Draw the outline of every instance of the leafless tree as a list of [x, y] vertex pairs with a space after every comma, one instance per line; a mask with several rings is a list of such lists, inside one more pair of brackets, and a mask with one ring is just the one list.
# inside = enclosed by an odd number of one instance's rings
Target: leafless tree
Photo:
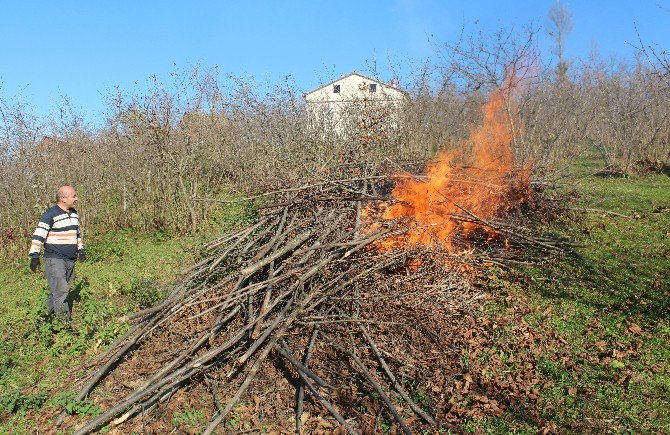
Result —
[[[670, 54], [667, 48], [661, 47], [656, 44], [644, 42], [642, 37], [636, 27], [639, 44], [638, 49], [641, 55], [647, 62], [657, 76], [666, 83], [668, 91], [670, 89]], [[670, 17], [670, 9], [669, 9], [658, 4], [658, 8], [660, 9]]]
[[556, 55], [558, 61], [556, 69], [558, 80], [567, 80], [567, 73], [569, 65], [564, 56], [565, 41], [573, 29], [573, 14], [570, 8], [559, 0], [554, 0], [547, 16], [547, 33], [552, 38], [553, 44], [552, 52]]
[[[0, 98], [0, 187], [11, 207], [0, 211], [0, 235], [23, 241], [29, 238], [36, 216], [51, 202], [51, 193], [62, 183], [75, 184], [81, 193], [80, 209], [88, 229], [116, 227], [161, 228], [176, 232], [192, 231], [217, 218], [220, 202], [231, 193], [249, 194], [354, 174], [383, 166], [392, 171], [417, 169], [440, 149], [459, 149], [466, 164], [468, 135], [482, 120], [481, 106], [493, 90], [507, 87], [506, 108], [514, 139], [513, 146], [517, 160], [548, 171], [567, 166], [586, 149], [598, 150], [608, 173], [630, 174], [643, 169], [664, 170], [670, 162], [670, 110], [667, 105], [669, 68], [663, 51], [650, 52], [638, 62], [609, 62], [596, 57], [574, 65], [569, 80], [556, 80], [555, 69], [543, 64], [535, 49], [537, 29], [501, 30], [492, 34], [474, 33], [442, 48], [435, 59], [406, 79], [407, 102], [396, 113], [370, 103], [352, 107], [346, 134], [316, 133], [308, 121], [308, 109], [290, 79], [273, 86], [259, 85], [249, 78], [220, 77], [215, 69], [180, 72], [166, 85], [155, 79], [149, 92], [133, 95], [117, 92], [110, 96], [107, 117], [102, 127], [87, 126], [72, 104], [65, 99], [59, 112], [47, 119], [38, 119], [27, 106]], [[571, 16], [560, 2], [556, 22], [561, 44], [571, 28]], [[17, 243], [1, 243], [3, 248], [16, 247]], [[70, 168], [64, 176], [62, 167]]]

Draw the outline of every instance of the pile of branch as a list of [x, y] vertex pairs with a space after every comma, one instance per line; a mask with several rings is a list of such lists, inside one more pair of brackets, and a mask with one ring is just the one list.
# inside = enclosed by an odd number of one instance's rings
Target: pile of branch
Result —
[[[214, 397], [205, 434], [212, 433], [242, 401], [250, 402], [250, 390], [276, 376], [284, 376], [294, 388], [295, 431], [302, 432], [306, 407], [338, 422], [341, 428], [351, 433], [374, 430], [384, 417], [405, 433], [440, 425], [435, 416], [418, 404], [406, 380], [423, 380], [450, 364], [447, 337], [450, 320], [475, 308], [481, 295], [453, 265], [479, 262], [491, 255], [484, 248], [468, 258], [454, 256], [439, 246], [378, 250], [377, 243], [416, 228], [403, 221], [380, 220], [373, 225], [362, 217], [363, 208], [376, 201], [388, 201], [374, 186], [388, 180], [381, 176], [325, 182], [277, 193], [251, 225], [207, 243], [205, 258], [184, 272], [184, 278], [159, 305], [125, 317], [133, 326], [92, 363], [97, 369], [84, 381], [78, 396], [80, 400], [102, 389], [106, 392], [94, 398], [105, 407], [101, 414], [77, 429], [75, 434], [87, 434], [107, 425], [135, 425], [168, 404], [175, 393], [205, 384]], [[505, 234], [506, 248], [549, 254], [566, 250], [560, 242], [539, 239], [498, 222], [487, 222], [466, 211], [453, 218], [477, 223]], [[401, 407], [416, 415], [414, 419], [400, 413]], [[360, 409], [363, 402], [369, 412]], [[63, 413], [56, 424], [63, 423]]]

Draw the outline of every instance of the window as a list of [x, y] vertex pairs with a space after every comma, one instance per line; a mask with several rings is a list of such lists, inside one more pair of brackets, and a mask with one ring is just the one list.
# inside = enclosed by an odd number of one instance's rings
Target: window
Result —
[[369, 87], [369, 92], [373, 93], [377, 91], [377, 84], [370, 84]]
[[340, 86], [339, 84], [335, 84], [334, 86], [333, 84], [333, 93], [340, 93]]

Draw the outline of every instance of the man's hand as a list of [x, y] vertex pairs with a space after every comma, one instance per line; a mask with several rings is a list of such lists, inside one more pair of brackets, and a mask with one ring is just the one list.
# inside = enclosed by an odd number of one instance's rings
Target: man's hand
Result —
[[86, 261], [86, 254], [84, 249], [83, 248], [78, 251], [78, 261], [82, 262]]
[[31, 259], [30, 265], [30, 269], [32, 272], [36, 272], [40, 265], [40, 261], [39, 257], [34, 257], [32, 258]]

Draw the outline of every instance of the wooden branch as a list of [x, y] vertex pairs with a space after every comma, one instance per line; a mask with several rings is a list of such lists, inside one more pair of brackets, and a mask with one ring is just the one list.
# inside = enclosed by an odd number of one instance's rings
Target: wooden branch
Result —
[[[302, 433], [302, 417], [304, 401], [304, 392], [305, 384], [301, 377], [298, 387], [297, 391], [296, 410], [295, 412], [296, 416], [296, 431], [298, 435]], [[318, 327], [314, 327], [313, 331], [307, 347], [304, 354], [302, 362], [306, 368], [308, 366], [312, 351], [316, 342], [318, 334]]]
[[364, 177], [348, 179], [333, 180], [291, 188], [272, 191], [257, 195], [241, 198], [234, 200], [222, 200], [210, 198], [193, 198], [197, 201], [203, 201], [223, 203], [228, 204], [249, 201], [256, 199], [287, 193], [303, 191], [347, 181], [356, 181], [375, 180], [390, 179], [386, 176], [372, 176], [370, 177]]
[[323, 397], [309, 380], [304, 373], [298, 370], [298, 374], [301, 378], [305, 386], [309, 389], [311, 393], [328, 411], [341, 425], [345, 427], [350, 434], [356, 435], [357, 433], [335, 408]]
[[356, 364], [359, 370], [366, 378], [381, 397], [388, 410], [402, 429], [406, 435], [411, 435], [411, 432], [405, 423], [403, 418], [398, 413], [395, 407], [379, 384], [378, 384], [364, 364], [355, 354], [334, 343], [331, 343], [332, 346], [349, 356]]
[[589, 212], [606, 214], [618, 217], [620, 217], [628, 219], [632, 219], [632, 217], [628, 215], [621, 214], [619, 213], [606, 210], [589, 208], [584, 208], [578, 207], [576, 208], [568, 208], [568, 210], [577, 211]]
[[286, 236], [286, 233], [284, 233], [284, 228], [288, 214], [289, 208], [285, 207], [279, 224], [275, 234], [267, 244], [261, 248], [253, 258], [252, 261], [256, 262], [260, 260], [267, 255], [270, 251], [280, 239], [282, 236]]
[[234, 397], [229, 400], [226, 406], [208, 426], [202, 435], [210, 435], [214, 430], [223, 420], [231, 410], [239, 401], [248, 388], [258, 372], [260, 367], [267, 357], [270, 351], [274, 346], [276, 339], [272, 339], [264, 349], [249, 370], [247, 375]]
[[288, 244], [285, 247], [260, 261], [252, 265], [248, 266], [240, 271], [240, 276], [249, 276], [261, 269], [267, 265], [297, 248], [313, 235], [313, 230], [308, 230], [301, 234]]
[[302, 372], [309, 377], [321, 387], [324, 388], [333, 389], [333, 387], [329, 384], [307, 367], [298, 361], [293, 354], [286, 343], [282, 338], [280, 344], [277, 348], [278, 353], [285, 357], [297, 370]]
[[428, 414], [419, 407], [409, 396], [404, 390], [391, 371], [368, 332], [363, 325], [360, 325], [360, 329], [376, 356], [382, 368], [396, 390], [401, 396], [406, 403], [410, 406], [412, 410], [428, 423], [433, 426], [437, 426], [437, 422]]
[[[80, 391], [76, 397], [76, 400], [83, 400], [92, 390], [97, 384], [111, 369], [140, 339], [143, 335], [143, 331], [146, 331], [151, 325], [151, 321], [141, 329], [133, 338], [128, 340], [125, 345], [121, 347], [118, 351], [111, 356], [106, 364], [98, 370], [94, 376], [90, 380]], [[66, 416], [66, 412], [62, 411], [54, 423], [57, 428], [60, 425]]]

